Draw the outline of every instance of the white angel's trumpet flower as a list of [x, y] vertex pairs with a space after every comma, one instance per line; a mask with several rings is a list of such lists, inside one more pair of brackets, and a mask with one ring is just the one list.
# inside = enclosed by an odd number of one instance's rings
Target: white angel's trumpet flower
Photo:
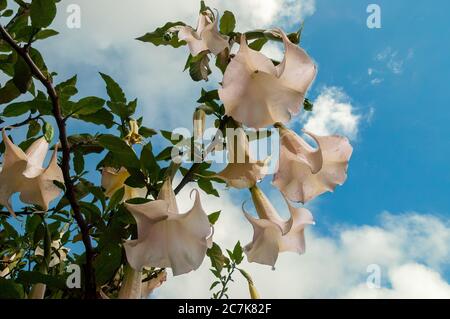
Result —
[[282, 219], [263, 192], [257, 187], [251, 188], [252, 197], [259, 219], [252, 216], [244, 211], [246, 217], [252, 225], [254, 230], [253, 241], [244, 247], [249, 262], [254, 262], [267, 265], [274, 266], [277, 260], [279, 253], [288, 251], [303, 254], [305, 251], [305, 241], [304, 230], [309, 225], [314, 224], [313, 217], [310, 211], [304, 208], [297, 208], [293, 207], [287, 202], [291, 218], [286, 221]]
[[122, 199], [122, 202], [135, 198], [144, 198], [147, 192], [146, 188], [137, 188], [131, 187], [125, 184], [125, 182], [130, 175], [128, 171], [123, 167], [118, 170], [114, 168], [108, 167], [102, 168], [102, 178], [101, 182], [102, 186], [105, 190], [105, 194], [109, 199], [113, 196], [115, 192], [124, 187], [124, 195]]
[[352, 153], [353, 149], [346, 137], [336, 136], [318, 136], [312, 133], [303, 131], [308, 135], [317, 143], [317, 148], [314, 148], [303, 139], [292, 131], [282, 126], [276, 126], [280, 127], [280, 152], [279, 167], [277, 172], [274, 176], [273, 183], [283, 194], [286, 198], [292, 201], [304, 203], [327, 191], [334, 191], [335, 187], [344, 183], [347, 177], [347, 173], [348, 163]]
[[307, 91], [316, 76], [317, 70], [315, 64], [305, 51], [291, 42], [284, 33], [280, 30], [285, 48], [285, 55], [283, 61], [276, 67], [271, 60], [263, 54], [248, 47], [245, 36], [241, 36], [241, 42], [239, 51], [229, 64], [225, 72], [219, 95], [224, 104], [226, 113], [237, 121], [250, 127], [259, 128], [266, 127], [277, 122], [287, 123], [292, 116], [300, 112]]
[[2, 134], [5, 147], [5, 151], [2, 169], [0, 173], [0, 204], [4, 206], [14, 215], [10, 202], [10, 198], [12, 194], [19, 192], [21, 201], [28, 204], [37, 205], [45, 211], [48, 210], [50, 202], [54, 200], [61, 193], [61, 189], [53, 183], [56, 181], [64, 183], [62, 172], [57, 162], [57, 148], [56, 146], [50, 163], [46, 169], [42, 167], [49, 148], [49, 144], [44, 137], [37, 140], [24, 152], [17, 146], [12, 143], [4, 129]]
[[211, 226], [206, 213], [202, 208], [198, 191], [194, 190], [196, 194], [194, 205], [190, 211], [184, 214], [179, 214], [174, 192], [169, 178], [164, 184], [159, 194], [158, 199], [144, 204], [124, 204], [137, 221], [138, 239], [125, 241], [124, 245], [127, 259], [132, 268], [139, 271], [145, 266], [163, 268], [172, 268], [174, 277], [197, 269], [201, 264], [205, 256], [211, 231]]
[[185, 26], [181, 27], [178, 33], [178, 38], [187, 42], [191, 55], [196, 56], [204, 51], [209, 51], [215, 55], [219, 54], [227, 48], [229, 48], [228, 37], [221, 34], [218, 29], [218, 24], [219, 16], [215, 17], [213, 22], [208, 15], [204, 13], [200, 13], [196, 30], [189, 26]]
[[229, 162], [225, 169], [214, 176], [225, 181], [228, 186], [240, 189], [249, 188], [253, 187], [258, 182], [266, 175], [268, 163], [270, 158], [261, 161], [257, 161], [253, 159], [250, 153], [250, 146], [245, 132], [241, 127], [233, 130], [227, 130], [227, 140], [228, 160]]

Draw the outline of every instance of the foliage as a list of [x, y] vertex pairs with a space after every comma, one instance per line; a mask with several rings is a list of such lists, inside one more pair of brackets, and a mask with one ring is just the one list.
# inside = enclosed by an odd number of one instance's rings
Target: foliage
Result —
[[[143, 187], [148, 190], [144, 201], [155, 200], [165, 177], [180, 172], [184, 177], [176, 192], [189, 182], [193, 182], [210, 196], [220, 196], [214, 184], [220, 181], [210, 177], [213, 173], [209, 163], [194, 164], [190, 167], [177, 166], [170, 162], [173, 143], [165, 130], [159, 132], [141, 123], [148, 123], [138, 116], [138, 100], [127, 97], [120, 84], [108, 74], [100, 73], [99, 79], [105, 83], [105, 96], [84, 96], [78, 90], [77, 75], [64, 80], [53, 70], [49, 70], [45, 59], [34, 45], [59, 33], [49, 27], [62, 3], [56, 0], [40, 0], [14, 1], [0, 0], [0, 14], [4, 17], [11, 16], [10, 21], [2, 27], [0, 42], [0, 71], [6, 80], [0, 87], [0, 126], [22, 128], [27, 138], [19, 144], [23, 150], [42, 135], [55, 145], [59, 139], [59, 163], [69, 178], [58, 185], [65, 193], [44, 215], [34, 213], [40, 209], [34, 206], [25, 206], [17, 212], [17, 221], [4, 208], [0, 212], [0, 298], [22, 298], [29, 294], [33, 284], [42, 283], [46, 285], [45, 298], [67, 298], [98, 297], [99, 288], [115, 297], [122, 281], [124, 267], [127, 263], [122, 241], [137, 236], [136, 222], [122, 203], [124, 195], [123, 186], [108, 199], [98, 182], [93, 182], [93, 176], [98, 176], [103, 167], [126, 168], [130, 175], [124, 184], [131, 187]], [[215, 279], [211, 286], [214, 298], [228, 297], [228, 285], [234, 281], [233, 274], [243, 260], [243, 249], [239, 241], [232, 250], [226, 250], [226, 257], [218, 244], [214, 243], [207, 254], [211, 262], [211, 271]], [[185, 67], [193, 81], [207, 80], [215, 65], [222, 73], [231, 59], [229, 52], [216, 56], [204, 52], [196, 57], [189, 55]], [[179, 39], [175, 30], [187, 24], [179, 21], [168, 23], [136, 39], [157, 46], [163, 45], [178, 48], [187, 44]], [[228, 120], [216, 89], [202, 89], [197, 104], [192, 109], [200, 108], [215, 121], [217, 127], [223, 127]], [[236, 20], [231, 11], [224, 11], [219, 24], [220, 32], [236, 43], [241, 34], [235, 30]], [[84, 280], [80, 289], [67, 289], [65, 282], [68, 276], [67, 267], [73, 263], [81, 266]], [[260, 51], [269, 40], [281, 41], [263, 30], [247, 32], [253, 49]], [[86, 124], [89, 130], [64, 136], [62, 129], [73, 126], [80, 121]], [[153, 146], [156, 135], [169, 139], [166, 148], [157, 148]], [[141, 145], [133, 145], [126, 137], [136, 133], [142, 140]], [[220, 223], [220, 212], [210, 213], [209, 218], [211, 224]], [[139, 131], [134, 133], [130, 123], [134, 120], [139, 124]], [[64, 259], [62, 247], [74, 247]], [[50, 265], [50, 258], [60, 258], [60, 263]], [[305, 109], [312, 110], [312, 104], [306, 99]], [[8, 34], [16, 44], [17, 49], [7, 39]], [[202, 1], [202, 11], [210, 10]], [[36, 254], [37, 249], [43, 249], [43, 255]], [[4, 151], [3, 142], [0, 146], [0, 156]], [[12, 12], [13, 1], [17, 8]]]

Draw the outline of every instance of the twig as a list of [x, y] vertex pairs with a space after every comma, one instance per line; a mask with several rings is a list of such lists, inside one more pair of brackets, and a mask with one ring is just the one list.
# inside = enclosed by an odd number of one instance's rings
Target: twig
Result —
[[52, 112], [58, 126], [60, 142], [62, 150], [62, 158], [61, 167], [66, 188], [65, 195], [69, 202], [82, 236], [82, 240], [86, 250], [85, 279], [86, 298], [91, 299], [96, 298], [96, 291], [95, 274], [93, 266], [94, 253], [89, 232], [89, 228], [86, 221], [83, 216], [77, 199], [75, 195], [75, 188], [70, 175], [70, 151], [65, 124], [62, 116], [60, 103], [58, 95], [50, 79], [46, 77], [34, 62], [26, 50], [18, 45], [8, 32], [0, 24], [0, 36], [22, 57], [29, 67], [32, 73], [45, 87], [52, 103]]
[[[187, 172], [184, 176], [180, 183], [178, 185], [174, 190], [175, 194], [178, 194], [188, 183], [192, 181], [199, 168], [201, 163], [194, 163]], [[208, 154], [215, 146], [216, 140], [221, 136], [223, 136], [222, 130], [223, 131], [227, 123], [231, 118], [225, 117], [220, 121], [220, 124], [217, 132], [216, 134], [211, 142], [210, 146], [213, 145], [213, 147], [208, 147], [207, 152]]]
[[26, 125], [35, 120], [37, 120], [41, 118], [41, 116], [40, 114], [34, 117], [33, 118], [31, 114], [30, 115], [28, 118], [21, 122], [15, 124], [9, 125], [5, 127], [0, 128], [0, 130], [6, 129], [4, 130], [9, 130], [9, 128], [17, 128]]
[[236, 268], [236, 264], [234, 263], [229, 267], [231, 267], [229, 270], [228, 275], [225, 280], [221, 280], [222, 288], [217, 298], [218, 299], [220, 299], [224, 297], [228, 283], [232, 280], [232, 276]]

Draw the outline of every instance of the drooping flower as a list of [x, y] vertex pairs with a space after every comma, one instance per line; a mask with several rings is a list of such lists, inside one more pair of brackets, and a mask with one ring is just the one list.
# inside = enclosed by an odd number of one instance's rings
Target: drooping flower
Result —
[[304, 229], [309, 225], [314, 224], [313, 217], [310, 211], [304, 208], [297, 208], [293, 207], [287, 202], [291, 218], [286, 221], [282, 219], [263, 192], [257, 187], [251, 188], [252, 198], [259, 218], [254, 217], [244, 211], [245, 216], [253, 226], [254, 233], [252, 242], [245, 246], [245, 251], [249, 261], [267, 265], [274, 266], [278, 257], [279, 253], [288, 251], [301, 254], [305, 252], [305, 244]]
[[4, 129], [2, 133], [5, 149], [3, 164], [0, 174], [0, 204], [4, 206], [14, 215], [10, 202], [10, 198], [12, 194], [19, 192], [21, 201], [28, 204], [37, 205], [45, 211], [48, 210], [50, 202], [54, 200], [61, 193], [61, 189], [53, 183], [56, 181], [64, 183], [62, 172], [57, 162], [57, 146], [55, 149], [48, 167], [44, 169], [43, 164], [49, 148], [49, 144], [44, 137], [37, 140], [24, 152], [10, 140]]
[[280, 152], [279, 167], [277, 172], [274, 176], [273, 183], [289, 200], [304, 203], [327, 191], [333, 191], [337, 185], [341, 185], [346, 181], [348, 164], [353, 149], [346, 137], [336, 136], [318, 136], [310, 132], [303, 131], [312, 138], [317, 144], [317, 148], [314, 148], [303, 139], [292, 131], [281, 126], [280, 135]]
[[236, 120], [250, 127], [259, 128], [266, 127], [277, 122], [287, 123], [291, 117], [299, 112], [302, 106], [306, 92], [315, 78], [317, 70], [314, 63], [304, 50], [292, 43], [280, 29], [285, 49], [285, 55], [283, 61], [276, 67], [271, 60], [263, 54], [248, 47], [245, 36], [241, 36], [241, 42], [239, 51], [229, 64], [225, 72], [219, 95], [224, 104], [227, 115], [231, 116]]
[[228, 186], [240, 189], [252, 187], [266, 175], [269, 158], [265, 160], [257, 160], [253, 159], [250, 153], [250, 146], [245, 132], [241, 127], [234, 130], [227, 130], [227, 137], [228, 163], [224, 170], [215, 175], [226, 182]]
[[215, 21], [212, 21], [209, 15], [205, 13], [200, 13], [196, 30], [189, 26], [185, 26], [181, 27], [178, 33], [178, 38], [187, 42], [190, 51], [192, 56], [196, 56], [202, 52], [207, 50], [216, 55], [220, 54], [224, 49], [229, 48], [228, 37], [221, 34], [218, 29], [218, 23], [219, 17], [213, 17]]
[[143, 139], [143, 138], [139, 133], [139, 125], [137, 121], [135, 120], [130, 120], [129, 123], [130, 127], [130, 131], [129, 132], [125, 138], [125, 141], [130, 145], [138, 144], [142, 143]]
[[105, 190], [105, 195], [110, 198], [114, 195], [115, 192], [124, 187], [124, 195], [122, 199], [122, 202], [135, 198], [145, 198], [147, 191], [145, 188], [137, 188], [131, 187], [125, 184], [125, 182], [130, 175], [128, 171], [123, 167], [118, 170], [114, 168], [108, 167], [102, 168], [102, 186]]
[[172, 268], [174, 276], [187, 273], [198, 268], [201, 264], [206, 254], [211, 228], [208, 218], [201, 205], [199, 192], [195, 190], [195, 201], [191, 210], [184, 214], [180, 214], [177, 205], [175, 195], [169, 178], [164, 184], [159, 194], [158, 199], [144, 204], [125, 204], [126, 208], [130, 211], [136, 220], [138, 232], [138, 239], [126, 241], [124, 245], [128, 262], [136, 270], [140, 270], [145, 266], [163, 268]]

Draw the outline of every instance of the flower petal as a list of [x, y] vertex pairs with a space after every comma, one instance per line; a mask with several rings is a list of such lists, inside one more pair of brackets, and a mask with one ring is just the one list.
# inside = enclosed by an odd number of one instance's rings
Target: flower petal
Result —
[[[341, 185], [345, 182], [347, 175], [348, 162], [352, 153], [352, 148], [347, 138], [338, 136], [318, 136], [308, 132], [305, 132], [316, 140], [322, 155], [322, 167], [317, 173], [312, 173], [311, 156], [309, 162], [304, 160], [308, 156], [300, 153], [297, 158], [282, 143], [280, 154], [279, 171], [275, 174], [273, 183], [289, 200], [304, 203], [327, 191], [333, 191], [337, 185]], [[298, 136], [297, 139], [302, 139]]]
[[253, 238], [251, 243], [247, 244], [244, 248], [246, 254], [249, 262], [254, 262], [267, 265], [274, 266], [277, 260], [279, 252], [279, 241], [282, 235], [282, 230], [278, 225], [268, 220], [255, 218], [244, 212], [246, 217], [253, 226], [254, 233]]
[[63, 183], [64, 181], [62, 172], [57, 162], [57, 149], [55, 148], [52, 158], [47, 169], [41, 174], [33, 178], [29, 178], [25, 177], [21, 189], [20, 199], [25, 203], [37, 205], [41, 207], [44, 211], [48, 210], [50, 202], [60, 195], [62, 191], [59, 187], [54, 184], [54, 180]]
[[26, 154], [28, 162], [28, 165], [26, 169], [23, 174], [29, 178], [33, 178], [43, 173], [44, 169], [43, 168], [43, 164], [49, 148], [49, 144], [44, 137], [39, 138], [39, 139], [32, 143], [30, 147], [26, 150]]
[[20, 187], [22, 183], [23, 179], [22, 175], [27, 165], [27, 159], [25, 153], [20, 148], [13, 144], [3, 128], [2, 134], [5, 147], [3, 166], [0, 171], [0, 204], [6, 207], [11, 214], [15, 216], [14, 212], [11, 205], [10, 200], [11, 195], [20, 191]]
[[228, 37], [221, 34], [218, 29], [218, 23], [219, 17], [217, 16], [213, 23], [209, 23], [203, 29], [197, 28], [197, 32], [206, 45], [207, 48], [215, 55], [219, 54], [227, 48], [229, 48]]
[[291, 215], [292, 226], [288, 233], [284, 235], [281, 239], [280, 244], [280, 252], [286, 252], [284, 251], [295, 252], [301, 254], [305, 253], [305, 239], [304, 232], [305, 228], [309, 225], [313, 225], [314, 221], [313, 217], [311, 213], [308, 209], [302, 208], [296, 208], [292, 206], [288, 203], [289, 210]]
[[114, 195], [115, 192], [124, 187], [124, 195], [122, 199], [122, 202], [135, 198], [145, 198], [147, 192], [147, 188], [134, 188], [129, 186], [124, 183], [130, 175], [128, 171], [123, 167], [118, 170], [114, 168], [108, 167], [102, 168], [102, 181], [101, 179], [102, 186], [105, 190], [105, 195], [110, 198]]
[[273, 124], [277, 122], [281, 122], [285, 123], [289, 121], [292, 113], [296, 113], [300, 109], [304, 96], [304, 92], [299, 92], [287, 86], [277, 78], [277, 72], [274, 65], [269, 59], [259, 52], [249, 48], [243, 35], [241, 42], [241, 46], [239, 51], [235, 58], [231, 61], [226, 70], [223, 78], [222, 87], [219, 91], [219, 95], [225, 106], [226, 114], [248, 126], [256, 128], [262, 128]]
[[254, 234], [252, 242], [245, 246], [245, 251], [247, 255], [249, 262], [254, 262], [274, 266], [280, 252], [295, 252], [301, 254], [305, 252], [305, 242], [304, 231], [305, 227], [314, 223], [312, 215], [309, 210], [302, 208], [296, 208], [287, 203], [291, 216], [288, 222], [284, 222], [286, 228], [282, 229], [279, 224], [275, 223], [268, 219], [261, 218], [257, 219], [248, 214], [244, 211], [246, 217], [252, 225], [254, 230]]
[[169, 205], [169, 212], [178, 214], [179, 212], [178, 205], [177, 207], [176, 197], [172, 186], [172, 182], [170, 178], [168, 178], [163, 184], [158, 195], [158, 199], [166, 201]]
[[140, 205], [134, 205], [126, 204], [126, 206], [136, 219], [138, 226], [138, 240], [127, 241], [124, 245], [128, 261], [133, 268], [138, 270], [145, 266], [164, 268], [172, 268], [173, 274], [178, 275], [189, 272], [198, 268], [201, 264], [206, 254], [207, 246], [207, 238], [210, 234], [211, 230], [208, 218], [201, 206], [198, 191], [193, 208], [187, 214], [169, 214], [169, 203], [163, 200], [158, 200], [148, 203]]
[[191, 29], [193, 28], [189, 26], [184, 26], [182, 27], [181, 27], [178, 33], [178, 37], [179, 39], [187, 42], [190, 52], [192, 56], [196, 56], [200, 53], [204, 51], [208, 50], [208, 48], [206, 44], [200, 37], [195, 30]]
[[220, 172], [215, 176], [225, 181], [228, 186], [240, 189], [252, 187], [266, 175], [268, 165], [270, 157], [263, 161], [255, 161], [250, 154], [250, 149], [248, 140], [244, 130], [241, 128], [237, 128], [231, 135], [231, 131], [227, 130], [227, 144], [228, 158], [229, 162], [225, 169]]
[[314, 62], [304, 50], [291, 42], [283, 31], [279, 30], [281, 34], [285, 48], [285, 55], [283, 60], [276, 68], [279, 79], [288, 87], [305, 95], [315, 78], [317, 74], [317, 68]]

